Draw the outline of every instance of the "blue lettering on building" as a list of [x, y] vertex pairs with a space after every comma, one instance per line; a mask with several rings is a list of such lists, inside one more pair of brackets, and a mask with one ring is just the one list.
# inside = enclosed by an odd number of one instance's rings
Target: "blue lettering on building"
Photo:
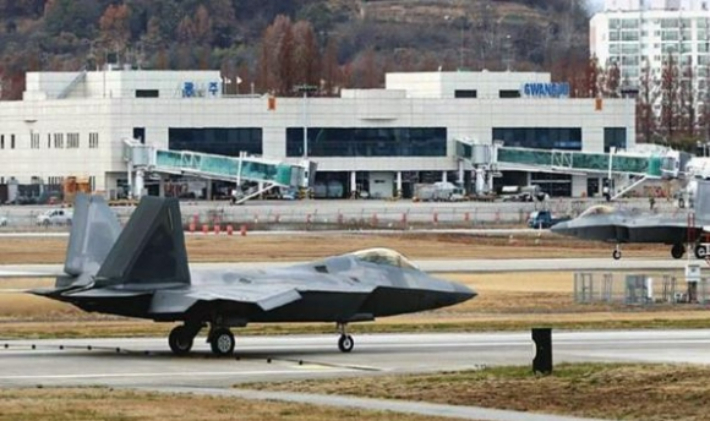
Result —
[[570, 88], [569, 83], [564, 82], [564, 83], [525, 83], [522, 90], [522, 94], [527, 97], [561, 98], [565, 98], [569, 97]]

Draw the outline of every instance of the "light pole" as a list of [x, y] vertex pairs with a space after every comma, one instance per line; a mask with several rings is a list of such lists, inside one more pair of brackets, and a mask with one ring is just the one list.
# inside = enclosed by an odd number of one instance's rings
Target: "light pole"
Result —
[[303, 94], [303, 136], [304, 140], [303, 147], [303, 158], [306, 159], [308, 158], [308, 102], [307, 100], [309, 92], [315, 92], [318, 87], [311, 85], [304, 84], [296, 86], [296, 89], [298, 92]]

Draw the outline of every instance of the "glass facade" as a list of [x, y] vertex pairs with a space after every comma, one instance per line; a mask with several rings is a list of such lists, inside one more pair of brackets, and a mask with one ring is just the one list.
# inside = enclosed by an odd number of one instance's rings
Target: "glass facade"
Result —
[[[443, 157], [447, 155], [447, 129], [442, 127], [424, 128], [330, 128], [308, 127], [308, 157]], [[304, 138], [302, 127], [287, 129], [286, 153], [288, 157], [303, 157]]]
[[251, 155], [259, 155], [263, 154], [263, 132], [261, 128], [169, 128], [169, 149], [174, 150], [184, 150], [205, 153], [229, 156], [239, 156], [240, 152], [245, 152]]
[[514, 127], [512, 128], [493, 128], [493, 141], [504, 141], [504, 146], [511, 147], [520, 147], [542, 149], [582, 150], [582, 132], [581, 128], [538, 128]]
[[626, 140], [626, 128], [622, 127], [608, 127], [604, 129], [604, 152], [606, 153], [610, 152], [610, 148], [614, 147], [618, 149], [625, 149], [627, 145]]

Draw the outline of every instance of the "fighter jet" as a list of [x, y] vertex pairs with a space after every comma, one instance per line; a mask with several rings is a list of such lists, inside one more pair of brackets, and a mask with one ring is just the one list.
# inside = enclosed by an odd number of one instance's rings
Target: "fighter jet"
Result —
[[370, 321], [377, 318], [446, 307], [466, 301], [476, 296], [476, 292], [463, 285], [435, 278], [423, 272], [403, 255], [388, 249], [368, 249], [289, 267], [245, 271], [229, 270], [190, 270], [178, 200], [144, 196], [123, 230], [110, 209], [101, 197], [79, 194], [76, 198], [74, 216], [63, 275], [57, 278], [55, 287], [47, 290], [33, 290], [34, 294], [69, 303], [85, 311], [148, 319], [158, 322], [183, 322], [171, 330], [167, 343], [174, 354], [183, 355], [191, 351], [195, 338], [202, 329], [208, 327], [207, 341], [215, 355], [231, 355], [235, 347], [235, 340], [230, 328], [243, 327], [250, 323], [313, 322], [333, 322], [340, 334], [338, 345], [341, 352], [351, 352], [355, 341], [347, 332], [348, 323]]
[[710, 223], [710, 182], [698, 181], [697, 190], [697, 198], [692, 213], [678, 212], [671, 214], [644, 214], [638, 210], [623, 210], [604, 205], [593, 206], [572, 220], [556, 224], [550, 230], [555, 233], [583, 239], [617, 243], [611, 257], [617, 260], [621, 258], [621, 243], [659, 243], [671, 245], [671, 256], [676, 259], [682, 258], [686, 251], [686, 244], [692, 250], [698, 259], [706, 258], [710, 250], [710, 243], [705, 239]]

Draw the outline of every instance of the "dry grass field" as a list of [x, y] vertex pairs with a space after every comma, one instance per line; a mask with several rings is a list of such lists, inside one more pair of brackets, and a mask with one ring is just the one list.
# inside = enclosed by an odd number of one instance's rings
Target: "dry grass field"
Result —
[[41, 420], [64, 421], [162, 421], [167, 420], [198, 421], [204, 420], [219, 421], [233, 420], [254, 421], [270, 421], [274, 420], [295, 421], [314, 421], [344, 419], [358, 420], [363, 419], [379, 421], [409, 421], [442, 420], [444, 419], [385, 412], [329, 408], [311, 405], [256, 401], [219, 397], [151, 393], [142, 391], [117, 390], [105, 388], [56, 389], [41, 388], [43, 389], [0, 389], [0, 421], [32, 421]]
[[[189, 257], [191, 262], [238, 262], [261, 261], [287, 261], [317, 259], [333, 255], [371, 247], [387, 247], [392, 248], [411, 258], [422, 259], [453, 258], [498, 258], [502, 259], [519, 258], [588, 257], [609, 257], [613, 247], [609, 244], [586, 242], [549, 235], [538, 238], [530, 237], [498, 237], [443, 234], [439, 235], [406, 234], [398, 235], [362, 235], [354, 234], [338, 236], [332, 235], [270, 236], [217, 236], [210, 234], [203, 236], [187, 236], [186, 243]], [[0, 241], [0, 264], [51, 263], [62, 263], [65, 257], [67, 240], [63, 238], [7, 238]], [[666, 246], [650, 246], [628, 245], [624, 250], [624, 257], [667, 257], [669, 252]]]
[[710, 410], [710, 385], [707, 381], [710, 371], [708, 367], [666, 365], [562, 364], [556, 366], [552, 375], [541, 377], [532, 374], [529, 366], [519, 367], [495, 367], [476, 371], [415, 375], [296, 381], [277, 383], [237, 385], [241, 388], [296, 391], [304, 393], [320, 393], [422, 401], [458, 405], [466, 405], [534, 412], [562, 414], [593, 418], [656, 421], [670, 420], [681, 421], [707, 421]]
[[[710, 327], [710, 320], [704, 307], [696, 306], [679, 306], [629, 307], [619, 304], [575, 304], [572, 297], [573, 273], [556, 272], [546, 273], [456, 274], [447, 274], [442, 277], [470, 285], [480, 296], [459, 305], [434, 311], [381, 319], [373, 323], [356, 324], [351, 327], [353, 332], [481, 331], [503, 330], [520, 330], [543, 324], [567, 329], [606, 328], [635, 328]], [[19, 292], [4, 293], [0, 291], [0, 338], [93, 337], [140, 336], [167, 335], [172, 325], [83, 312], [70, 305]], [[254, 324], [236, 333], [241, 334], [333, 333], [333, 326], [321, 324]], [[51, 285], [52, 281], [47, 279], [18, 279], [2, 281], [5, 288], [31, 288]]]

